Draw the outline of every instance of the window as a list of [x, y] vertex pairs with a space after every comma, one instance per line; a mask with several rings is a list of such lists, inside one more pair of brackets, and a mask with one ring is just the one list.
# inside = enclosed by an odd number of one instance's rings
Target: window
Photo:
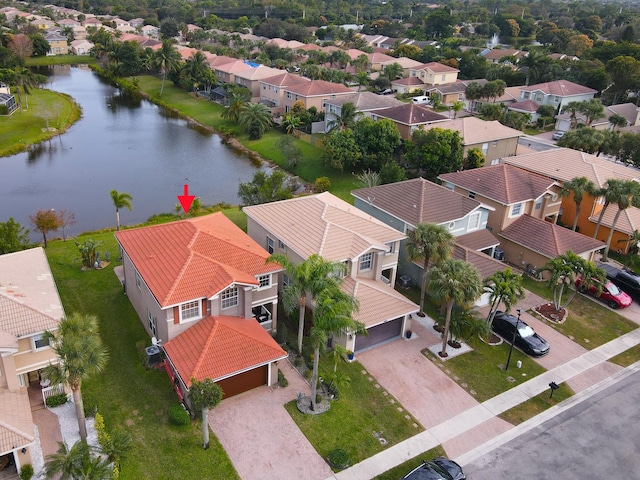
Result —
[[286, 245], [280, 240], [278, 240], [278, 248], [281, 250], [285, 251], [286, 249]]
[[482, 153], [486, 156], [488, 152], [489, 143], [483, 143], [482, 146]]
[[48, 347], [50, 343], [49, 340], [44, 338], [44, 334], [39, 334], [32, 337], [33, 347], [34, 350], [37, 350]]
[[516, 204], [512, 205], [511, 210], [511, 215], [509, 216], [517, 216], [521, 214], [522, 212], [522, 203], [518, 203], [520, 204]]
[[200, 310], [200, 306], [201, 304], [199, 300], [192, 301], [181, 305], [180, 308], [181, 317], [181, 321], [185, 321], [201, 317]]
[[148, 316], [149, 328], [151, 332], [153, 337], [157, 336], [156, 322], [156, 318], [152, 315], [151, 311], [148, 311]]
[[496, 165], [500, 163], [500, 159], [498, 158], [491, 160], [491, 165]]
[[286, 94], [286, 98], [288, 99], [292, 99], [292, 95], [291, 92], [287, 92]]
[[453, 230], [455, 227], [455, 222], [453, 221], [448, 224], [448, 228], [449, 230]]
[[278, 93], [278, 87], [273, 87], [273, 89], [274, 93]]
[[390, 251], [386, 252], [390, 254], [395, 253], [395, 242], [387, 242], [386, 244], [389, 248], [389, 250]]
[[266, 248], [269, 254], [273, 254], [275, 250], [274, 245], [274, 240], [267, 236], [267, 248]]
[[481, 216], [479, 212], [469, 215], [469, 219], [468, 230], [474, 230], [479, 228], [480, 226], [480, 216]]
[[259, 284], [259, 288], [266, 288], [271, 286], [271, 275], [269, 274], [265, 274], [267, 275], [262, 275], [258, 277]]
[[539, 210], [541, 208], [542, 204], [542, 198], [540, 198], [536, 201], [535, 206], [535, 210]]
[[136, 284], [139, 290], [141, 290], [141, 286], [142, 280], [141, 282], [141, 277], [138, 271], [135, 272]]
[[494, 140], [492, 144], [493, 147], [496, 147], [498, 145], [498, 141], [496, 140]]
[[222, 308], [224, 309], [232, 307], [238, 305], [238, 291], [237, 287], [230, 287], [230, 288], [222, 292]]
[[476, 195], [476, 193], [472, 191], [469, 191], [468, 194], [468, 198], [473, 199], [475, 199]]
[[363, 255], [360, 260], [360, 271], [368, 270], [372, 268], [372, 262], [373, 254], [370, 252]]
[[287, 286], [290, 285], [290, 278], [285, 274], [283, 274], [283, 286]]
[[454, 189], [454, 184], [449, 182], [445, 182], [443, 186], [449, 190], [453, 191]]
[[446, 75], [442, 75], [441, 80], [443, 83], [446, 79]]

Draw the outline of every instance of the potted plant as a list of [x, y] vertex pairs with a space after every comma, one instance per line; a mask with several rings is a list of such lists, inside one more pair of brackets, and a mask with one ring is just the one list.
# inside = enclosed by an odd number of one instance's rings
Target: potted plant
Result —
[[354, 352], [350, 350], [348, 350], [347, 353], [347, 357], [350, 362], [354, 360], [355, 356]]

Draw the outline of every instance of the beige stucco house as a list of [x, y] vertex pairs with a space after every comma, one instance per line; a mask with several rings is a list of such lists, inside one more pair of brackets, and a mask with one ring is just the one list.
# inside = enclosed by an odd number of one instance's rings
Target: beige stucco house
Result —
[[45, 331], [55, 331], [64, 315], [64, 310], [43, 248], [36, 248], [0, 256], [0, 459], [12, 457], [14, 465], [7, 468], [16, 470], [16, 475], [22, 465], [31, 462], [30, 447], [36, 439], [28, 391], [37, 396], [42, 395], [41, 390], [49, 384], [41, 378], [41, 370], [50, 364], [58, 362], [58, 358], [43, 336]]
[[354, 91], [342, 84], [334, 83], [321, 80], [312, 80], [309, 82], [303, 82], [290, 85], [282, 88], [283, 92], [282, 103], [285, 113], [289, 112], [295, 102], [303, 101], [305, 110], [315, 106], [319, 111], [324, 110], [324, 104], [325, 100], [334, 99], [340, 96], [351, 95]]
[[[353, 317], [366, 325], [368, 336], [358, 335], [348, 332], [334, 340], [355, 352], [360, 351], [400, 337], [410, 326], [410, 316], [420, 308], [393, 289], [396, 279], [400, 241], [404, 239], [405, 235], [329, 193], [325, 193], [243, 208], [248, 218], [248, 234], [257, 242], [265, 246], [269, 252], [284, 254], [294, 263], [300, 263], [316, 253], [327, 260], [345, 263], [347, 272], [340, 287], [359, 301], [359, 309]], [[283, 284], [289, 281], [283, 276]]]
[[272, 108], [273, 114], [280, 114], [284, 113], [284, 108], [285, 88], [290, 87], [294, 85], [308, 83], [310, 80], [300, 76], [286, 72], [282, 72], [274, 76], [260, 80], [260, 102]]
[[456, 82], [459, 70], [438, 62], [430, 62], [409, 69], [409, 76], [418, 78], [423, 82], [425, 86], [431, 86]]

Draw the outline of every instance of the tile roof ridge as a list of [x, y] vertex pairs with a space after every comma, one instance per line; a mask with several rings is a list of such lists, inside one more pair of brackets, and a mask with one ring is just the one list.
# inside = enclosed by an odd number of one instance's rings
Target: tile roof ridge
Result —
[[240, 328], [236, 327], [236, 324], [238, 324], [242, 321], [247, 321], [255, 320], [255, 316], [249, 319], [247, 318], [226, 316], [223, 318], [221, 318], [221, 322], [228, 319], [233, 321], [229, 323], [223, 322], [225, 327], [238, 333], [239, 334], [251, 339], [253, 341], [261, 344], [273, 350], [273, 346], [268, 344], [270, 343], [267, 338], [271, 339], [271, 337], [263, 337], [264, 339], [256, 337], [252, 335], [248, 335]]
[[421, 186], [419, 206], [418, 215], [418, 223], [421, 223], [421, 221], [423, 217], [425, 197], [427, 193], [426, 191], [427, 187], [427, 180], [421, 177], [419, 177], [421, 181]]
[[324, 202], [323, 201], [324, 205], [321, 216], [321, 220], [325, 223], [322, 237], [318, 251], [318, 253], [321, 257], [326, 242], [331, 224], [325, 217], [326, 214], [330, 206], [328, 203]]
[[[553, 224], [549, 222], [544, 222], [549, 224], [548, 228], [551, 230], [554, 242], [555, 250], [557, 252], [561, 252], [560, 243], [559, 232], [561, 232], [561, 230], [554, 227], [555, 224]], [[570, 231], [572, 230], [567, 230]]]
[[[198, 358], [191, 373], [192, 377], [197, 378], [196, 374], [202, 366], [209, 352], [209, 350], [213, 343], [218, 329], [219, 329], [219, 323], [215, 316], [209, 316], [199, 321], [202, 322], [207, 320], [210, 318], [213, 323], [203, 347], [200, 351]], [[188, 379], [189, 383], [192, 380]]]
[[171, 298], [182, 279], [192, 260], [195, 253], [189, 248], [189, 254], [187, 258], [182, 266], [180, 271], [174, 280], [171, 286], [160, 303], [161, 305], [166, 304], [169, 298]]

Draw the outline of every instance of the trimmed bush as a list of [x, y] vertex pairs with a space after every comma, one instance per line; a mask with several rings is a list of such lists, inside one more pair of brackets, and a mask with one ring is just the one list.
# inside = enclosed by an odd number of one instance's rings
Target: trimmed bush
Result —
[[29, 480], [33, 477], [34, 473], [34, 470], [31, 464], [26, 464], [21, 467], [20, 471], [19, 476], [21, 480]]
[[348, 453], [342, 449], [333, 449], [327, 456], [327, 461], [332, 468], [340, 470], [344, 469], [350, 466], [351, 462], [350, 458]]
[[288, 381], [285, 376], [283, 372], [280, 370], [278, 370], [278, 382], [282, 388], [289, 386], [288, 385]]
[[180, 405], [171, 405], [169, 412], [169, 420], [171, 424], [178, 426], [187, 426], [190, 422], [190, 416], [188, 412]]
[[64, 393], [60, 393], [46, 398], [46, 403], [47, 407], [51, 408], [63, 405], [67, 402], [67, 395]]

